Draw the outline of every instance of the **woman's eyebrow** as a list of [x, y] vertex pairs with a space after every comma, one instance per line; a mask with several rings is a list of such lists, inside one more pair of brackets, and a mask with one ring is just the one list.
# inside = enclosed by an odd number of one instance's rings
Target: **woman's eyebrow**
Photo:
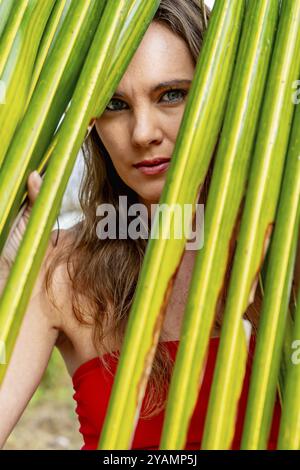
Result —
[[188, 79], [175, 79], [177, 80], [173, 80], [160, 83], [153, 88], [152, 91], [157, 91], [163, 88], [166, 88], [170, 86], [181, 86], [188, 85], [192, 83], [192, 80]]
[[[173, 86], [186, 86], [191, 84], [192, 82], [192, 80], [188, 79], [176, 79], [170, 81], [162, 82], [155, 86], [151, 89], [151, 92], [155, 92], [160, 90], [161, 89], [167, 88]], [[124, 92], [120, 91], [116, 91], [114, 95], [115, 96], [125, 97], [126, 94]]]

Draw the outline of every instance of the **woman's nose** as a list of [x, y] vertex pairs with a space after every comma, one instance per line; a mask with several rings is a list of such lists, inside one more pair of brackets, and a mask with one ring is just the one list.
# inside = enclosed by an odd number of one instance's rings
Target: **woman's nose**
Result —
[[160, 143], [163, 138], [163, 133], [158, 120], [154, 113], [152, 113], [148, 110], [143, 110], [145, 111], [135, 114], [132, 132], [132, 141], [133, 145], [138, 146], [147, 146], [152, 143]]

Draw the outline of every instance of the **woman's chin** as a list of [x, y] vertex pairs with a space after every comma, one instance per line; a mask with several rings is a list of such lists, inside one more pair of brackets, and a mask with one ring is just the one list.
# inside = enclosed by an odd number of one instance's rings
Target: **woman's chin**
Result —
[[140, 202], [148, 207], [152, 206], [150, 205], [156, 206], [158, 205], [160, 200], [160, 196], [158, 197], [152, 198], [148, 197], [144, 197], [140, 199]]

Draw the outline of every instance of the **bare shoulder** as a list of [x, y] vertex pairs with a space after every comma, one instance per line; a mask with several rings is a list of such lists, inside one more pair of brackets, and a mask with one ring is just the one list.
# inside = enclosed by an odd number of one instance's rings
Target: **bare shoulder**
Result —
[[[51, 238], [41, 270], [42, 275], [40, 276], [38, 288], [38, 294], [48, 306], [47, 310], [53, 322], [53, 326], [62, 331], [65, 327], [66, 319], [70, 317], [70, 309], [72, 309], [71, 298], [71, 281], [69, 276], [66, 262], [57, 262], [60, 255], [72, 250], [72, 243], [74, 240], [74, 233], [73, 228], [65, 230], [54, 230], [51, 234]], [[46, 276], [49, 272], [51, 266], [51, 276], [49, 286], [48, 291], [45, 284]]]
[[[80, 290], [75, 292], [73, 284], [69, 274], [69, 268], [72, 268], [72, 262], [69, 267], [64, 263], [59, 263], [56, 267], [55, 258], [53, 258], [55, 269], [52, 280], [52, 294], [55, 298], [56, 310], [57, 308], [60, 320], [59, 335], [56, 342], [56, 346], [64, 359], [70, 375], [74, 372], [79, 365], [92, 358], [107, 351], [99, 345], [97, 350], [93, 341], [93, 331], [94, 326], [93, 317], [91, 310], [94, 306], [90, 304], [89, 300]], [[61, 230], [57, 241], [57, 233], [52, 232], [51, 237], [52, 242], [55, 246], [50, 254], [50, 259], [63, 250], [65, 254], [72, 254], [72, 248], [75, 242], [75, 235], [76, 227], [73, 229]], [[106, 338], [105, 341], [106, 348], [113, 350], [110, 338]], [[80, 312], [79, 318], [75, 313], [73, 302], [76, 293], [76, 307]]]

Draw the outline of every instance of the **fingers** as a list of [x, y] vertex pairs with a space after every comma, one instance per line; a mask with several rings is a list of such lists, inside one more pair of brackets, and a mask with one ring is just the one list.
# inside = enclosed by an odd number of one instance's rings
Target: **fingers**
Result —
[[28, 194], [29, 200], [29, 207], [33, 205], [39, 193], [42, 182], [42, 178], [41, 177], [37, 171], [35, 171], [31, 173], [30, 174], [27, 181]]

